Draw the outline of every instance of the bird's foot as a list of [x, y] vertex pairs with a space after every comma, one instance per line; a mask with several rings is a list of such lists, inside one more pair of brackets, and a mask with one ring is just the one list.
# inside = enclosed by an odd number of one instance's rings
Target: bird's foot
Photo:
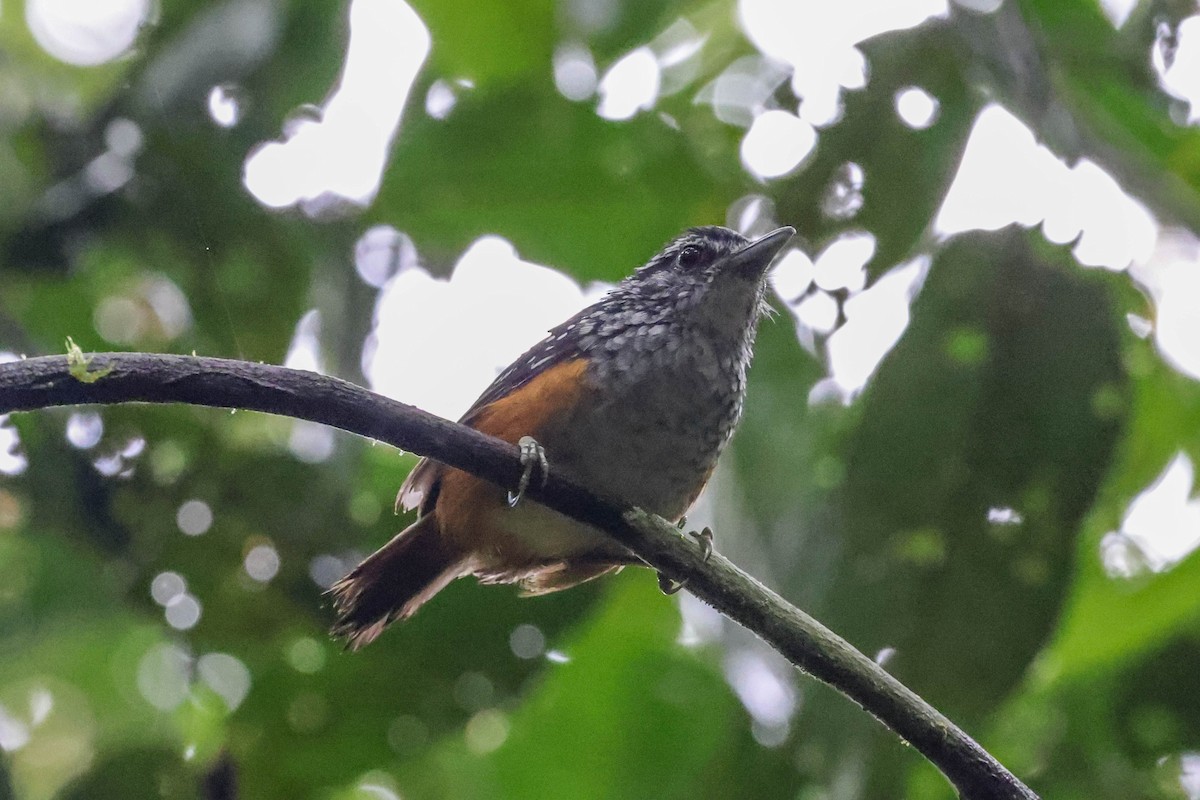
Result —
[[681, 581], [677, 581], [660, 572], [657, 576], [658, 582], [658, 586], [662, 594], [669, 596], [676, 594], [686, 586], [688, 580]]
[[707, 526], [698, 532], [694, 531], [689, 532], [689, 535], [695, 538], [701, 550], [701, 557], [703, 562], [707, 562], [710, 558], [714, 549], [714, 534], [711, 528]]
[[508, 505], [515, 508], [524, 496], [536, 469], [538, 473], [539, 486], [544, 486], [549, 475], [549, 464], [543, 447], [532, 436], [522, 436], [518, 442], [520, 450], [520, 458], [523, 468], [516, 492], [509, 491], [507, 497]]
[[[691, 531], [687, 534], [696, 539], [701, 551], [701, 562], [707, 562], [713, 553], [713, 546], [714, 534], [710, 527], [706, 527], [699, 532]], [[686, 586], [688, 580], [678, 581], [673, 579], [662, 573], [658, 573], [658, 582], [660, 590], [664, 595], [674, 595]], [[683, 523], [682, 518], [678, 526], [682, 528]]]

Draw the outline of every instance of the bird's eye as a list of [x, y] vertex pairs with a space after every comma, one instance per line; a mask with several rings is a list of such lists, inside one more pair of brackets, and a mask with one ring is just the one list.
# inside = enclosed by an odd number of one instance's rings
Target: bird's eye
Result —
[[694, 245], [687, 245], [680, 250], [678, 257], [678, 264], [682, 267], [686, 268], [695, 267], [701, 261], [702, 255], [700, 248]]

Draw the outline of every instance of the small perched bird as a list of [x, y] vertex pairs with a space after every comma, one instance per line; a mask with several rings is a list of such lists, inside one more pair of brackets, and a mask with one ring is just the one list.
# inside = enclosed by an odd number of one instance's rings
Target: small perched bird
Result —
[[[758, 319], [768, 308], [765, 300], [767, 267], [796, 231], [786, 226], [751, 242], [735, 231], [714, 226], [689, 229], [600, 300], [560, 325], [503, 371], [463, 416], [460, 423], [521, 446], [526, 482], [535, 468], [559, 470], [600, 494], [612, 496], [676, 522], [704, 488], [740, 417]], [[337, 617], [333, 632], [355, 649], [374, 640], [390, 622], [408, 617], [455, 578], [473, 574], [483, 583], [518, 583], [529, 596], [565, 589], [640, 560], [607, 534], [519, 496], [463, 472], [423, 458], [401, 486], [397, 505], [420, 510], [418, 519], [330, 588]]]

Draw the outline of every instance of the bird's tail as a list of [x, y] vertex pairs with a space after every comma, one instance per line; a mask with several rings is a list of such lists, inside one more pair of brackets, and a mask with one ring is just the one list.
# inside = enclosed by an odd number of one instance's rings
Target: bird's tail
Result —
[[408, 617], [452, 580], [464, 573], [464, 558], [447, 550], [440, 532], [436, 513], [428, 513], [397, 535], [330, 588], [337, 619], [332, 629], [332, 635], [345, 638], [349, 649], [357, 649], [373, 641], [391, 622]]

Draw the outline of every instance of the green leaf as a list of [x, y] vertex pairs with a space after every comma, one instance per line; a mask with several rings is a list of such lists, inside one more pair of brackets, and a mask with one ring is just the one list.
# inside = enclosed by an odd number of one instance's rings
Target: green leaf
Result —
[[1103, 537], [1119, 529], [1126, 510], [1137, 494], [1151, 486], [1177, 452], [1189, 453], [1194, 463], [1200, 462], [1200, 386], [1163, 362], [1150, 343], [1128, 335], [1126, 360], [1138, 374], [1132, 417], [1118, 464], [1088, 523], [1088, 534], [1081, 542], [1078, 555], [1079, 571], [1072, 597], [1054, 643], [1047, 654], [1043, 677], [1055, 681], [1085, 680], [1127, 661], [1139, 659], [1178, 636], [1190, 635], [1200, 618], [1200, 552], [1158, 574], [1147, 570], [1127, 578], [1107, 574], [1101, 561]]
[[[1167, 97], [1156, 85], [1150, 69], [1151, 55], [1144, 37], [1129, 47], [1103, 16], [1099, 4], [1088, 0], [1023, 0], [1010, 9], [1008, 19], [1025, 18], [1009, 28], [1012, 34], [1032, 43], [1045, 60], [1053, 94], [1035, 95], [1025, 91], [1025, 77], [1016, 72], [997, 81], [1007, 100], [1052, 147], [1069, 156], [1086, 155], [1108, 169], [1126, 190], [1140, 197], [1159, 215], [1196, 228], [1200, 223], [1200, 130], [1174, 123], [1169, 114]], [[1133, 20], [1156, 28], [1160, 15], [1144, 13]], [[1049, 98], [1069, 109], [1069, 116], [1051, 112]]]
[[437, 262], [487, 231], [511, 238], [524, 258], [558, 266], [582, 279], [617, 280], [647, 260], [667, 240], [688, 225], [722, 219], [723, 204], [714, 205], [714, 188], [694, 161], [684, 138], [655, 118], [643, 116], [619, 125], [599, 118], [593, 110], [535, 88], [466, 95], [447, 120], [413, 119], [405, 128], [372, 215], [407, 232], [418, 241], [440, 245], [432, 255]]
[[[957, 170], [969, 130], [980, 104], [966, 82], [967, 62], [953, 24], [932, 22], [912, 31], [894, 32], [863, 43], [870, 70], [870, 89], [844, 92], [843, 119], [821, 132], [814, 159], [793, 176], [783, 180], [775, 191], [781, 221], [795, 225], [816, 249], [841, 232], [866, 229], [876, 238], [876, 249], [869, 266], [873, 279], [924, 246], [929, 226]], [[863, 168], [862, 209], [845, 220], [826, 212], [825, 201], [847, 162]], [[912, 86], [928, 92], [939, 105], [934, 123], [925, 130], [913, 130], [902, 121], [895, 109], [895, 94]]]
[[[569, 660], [546, 665], [544, 676], [513, 712], [482, 711], [467, 722], [464, 735], [451, 737], [420, 770], [424, 775], [413, 796], [459, 796], [511, 798], [538, 796], [554, 785], [576, 798], [688, 797], [701, 787], [696, 783], [706, 764], [727, 746], [744, 717], [705, 653], [686, 650], [675, 642], [681, 624], [673, 602], [659, 594], [650, 575], [638, 570], [613, 583], [604, 606], [559, 649]], [[493, 752], [479, 752], [500, 742]]]
[[549, 0], [485, 0], [479, 3], [468, 0], [423, 0], [412, 4], [432, 33], [434, 72], [448, 79], [466, 78], [480, 88], [527, 78], [532, 74], [546, 75], [550, 68], [555, 40], [555, 4]]

